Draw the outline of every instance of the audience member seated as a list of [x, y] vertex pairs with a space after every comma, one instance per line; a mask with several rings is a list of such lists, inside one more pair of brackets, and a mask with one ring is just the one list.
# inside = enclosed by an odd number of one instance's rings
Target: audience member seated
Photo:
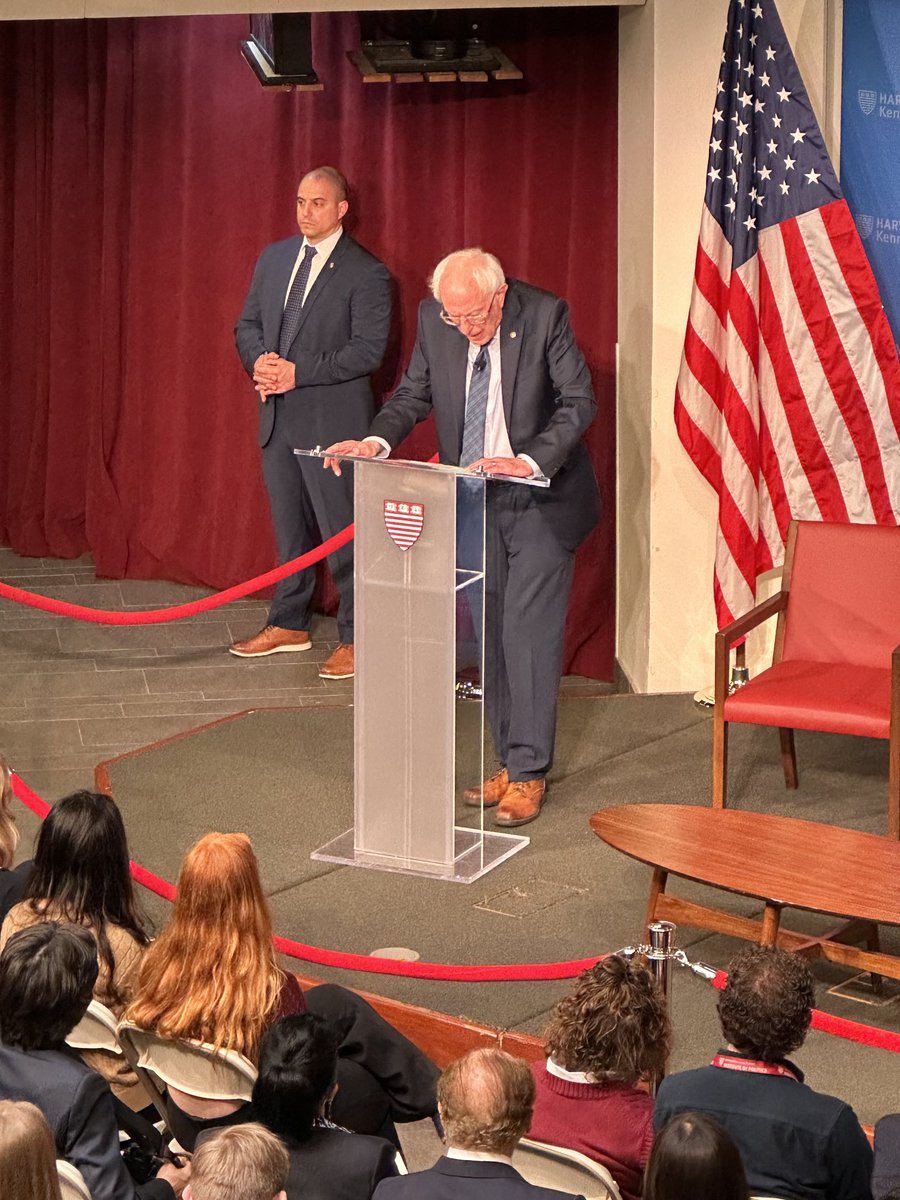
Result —
[[718, 1001], [719, 1020], [727, 1046], [716, 1055], [710, 1066], [669, 1076], [661, 1085], [656, 1101], [655, 1127], [658, 1132], [673, 1115], [696, 1110], [711, 1114], [733, 1138], [740, 1151], [751, 1192], [797, 1200], [871, 1200], [872, 1151], [851, 1107], [839, 1099], [815, 1091], [805, 1083], [802, 1071], [785, 1057], [802, 1045], [810, 1024], [814, 997], [813, 980], [805, 961], [780, 949], [753, 945], [739, 953], [730, 966], [728, 982]]
[[885, 1115], [876, 1123], [874, 1133], [874, 1166], [872, 1180], [872, 1189], [875, 1200], [889, 1200], [896, 1191], [900, 1200], [900, 1113]]
[[352, 1133], [328, 1119], [337, 1090], [338, 1038], [332, 1026], [323, 1018], [310, 1012], [278, 1020], [263, 1036], [260, 1051], [258, 1080], [253, 1090], [254, 1117], [284, 1141], [290, 1153], [291, 1163], [287, 1186], [287, 1200], [368, 1200], [380, 1180], [397, 1174], [395, 1147], [385, 1139]]
[[656, 1140], [646, 1174], [643, 1196], [645, 1200], [749, 1200], [749, 1191], [740, 1154], [733, 1140], [717, 1122], [703, 1113], [689, 1112], [672, 1118], [664, 1127]]
[[0, 1195], [8, 1200], [21, 1197], [30, 1200], [61, 1200], [61, 1196], [53, 1137], [46, 1120], [40, 1110], [32, 1103], [1, 1100], [0, 1105]]
[[438, 1082], [439, 1109], [448, 1145], [447, 1153], [430, 1169], [382, 1181], [375, 1190], [375, 1200], [483, 1200], [559, 1200], [568, 1194], [530, 1184], [512, 1165], [511, 1158], [517, 1144], [530, 1127], [536, 1087], [528, 1064], [496, 1048], [474, 1050], [447, 1067]]
[[15, 853], [19, 838], [13, 807], [15, 800], [12, 788], [9, 765], [0, 753], [0, 922], [5, 917], [10, 908], [22, 898], [33, 869], [33, 861], [27, 860], [14, 867]]
[[[271, 918], [250, 839], [244, 834], [211, 833], [199, 840], [184, 858], [170, 920], [144, 957], [137, 996], [127, 1012], [128, 1019], [165, 1037], [201, 1040], [223, 1049], [236, 1050], [257, 1063], [262, 1035], [277, 1019], [310, 1009], [332, 1022], [340, 1037], [338, 1079], [341, 1086], [333, 1107], [334, 1120], [355, 1132], [385, 1136], [397, 1144], [394, 1121], [414, 1121], [434, 1113], [437, 1069], [419, 1050], [379, 1016], [362, 998], [336, 985], [321, 985], [303, 993], [296, 978], [280, 969], [275, 959]], [[204, 1129], [253, 1119], [250, 1106], [201, 1100], [170, 1088], [170, 1125], [180, 1144], [189, 1150]]]
[[189, 1167], [162, 1166], [156, 1178], [136, 1188], [122, 1160], [112, 1095], [106, 1081], [65, 1045], [65, 1038], [83, 1016], [89, 1004], [98, 973], [98, 952], [94, 936], [83, 927], [46, 921], [13, 935], [0, 953], [0, 1099], [27, 1101], [40, 1108], [52, 1131], [58, 1157], [65, 1158], [83, 1174], [93, 1200], [169, 1200], [181, 1194], [189, 1176]]
[[582, 974], [572, 991], [560, 1001], [545, 1035], [546, 1062], [531, 1065], [536, 1085], [535, 1107], [529, 1138], [576, 1150], [605, 1166], [615, 1178], [624, 1200], [640, 1200], [642, 1180], [653, 1142], [653, 1101], [647, 1092], [636, 1087], [638, 1081], [663, 1075], [670, 1047], [670, 1025], [666, 1005], [647, 969], [613, 954]]
[[[37, 840], [35, 867], [23, 901], [10, 910], [0, 930], [0, 949], [14, 933], [49, 918], [83, 926], [95, 936], [99, 951], [99, 971], [93, 997], [120, 1017], [136, 989], [141, 959], [149, 938], [135, 905], [126, 836], [121, 814], [110, 796], [80, 790], [60, 800], [46, 817]], [[115, 1096], [132, 1110], [142, 1110], [150, 1101], [125, 1059], [107, 1051], [83, 1051], [84, 1060], [107, 1080]]]
[[184, 1200], [285, 1200], [285, 1188], [289, 1165], [288, 1152], [278, 1138], [259, 1124], [246, 1123], [237, 1127], [214, 1130], [204, 1135], [193, 1157], [191, 1181], [184, 1193]]

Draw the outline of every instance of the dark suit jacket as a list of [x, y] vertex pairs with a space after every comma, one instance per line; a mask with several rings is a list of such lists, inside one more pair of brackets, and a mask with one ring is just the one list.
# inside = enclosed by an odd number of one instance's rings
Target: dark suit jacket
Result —
[[530, 1184], [510, 1164], [452, 1159], [444, 1157], [427, 1170], [383, 1181], [375, 1190], [375, 1200], [468, 1200], [531, 1200], [575, 1200], [570, 1194]]
[[[566, 303], [551, 294], [510, 278], [500, 328], [502, 394], [508, 432], [514, 454], [527, 453], [553, 481], [549, 489], [531, 489], [561, 544], [574, 549], [595, 525], [600, 513], [596, 480], [581, 436], [595, 416], [596, 408], [589, 370], [572, 334]], [[396, 392], [377, 415], [369, 431], [395, 448], [417, 423], [435, 412], [440, 461], [458, 465], [461, 452], [466, 399], [467, 338], [440, 319], [440, 305], [432, 298], [420, 304], [416, 342], [408, 368]]]
[[307, 1139], [300, 1143], [286, 1139], [290, 1157], [290, 1170], [286, 1188], [288, 1200], [369, 1200], [380, 1180], [396, 1176], [395, 1149], [386, 1139], [353, 1133], [337, 1128], [315, 1128]]
[[33, 1051], [26, 1051], [0, 1043], [0, 1099], [31, 1102], [42, 1111], [54, 1135], [57, 1153], [81, 1171], [94, 1200], [174, 1200], [173, 1188], [165, 1180], [153, 1180], [139, 1187], [134, 1184], [121, 1158], [118, 1133], [109, 1086], [102, 1077], [85, 1065], [77, 1054], [67, 1048]]
[[[296, 446], [328, 445], [344, 437], [364, 437], [375, 408], [369, 377], [381, 365], [391, 321], [391, 281], [386, 267], [344, 232], [315, 282], [303, 306], [300, 327], [287, 356], [295, 365], [297, 387], [286, 394], [278, 409]], [[254, 362], [264, 352], [277, 350], [288, 283], [302, 242], [299, 235], [266, 247], [258, 260], [244, 308], [235, 328], [237, 348], [246, 371], [252, 376]], [[272, 434], [276, 409], [271, 399], [259, 407], [259, 443], [264, 447]]]

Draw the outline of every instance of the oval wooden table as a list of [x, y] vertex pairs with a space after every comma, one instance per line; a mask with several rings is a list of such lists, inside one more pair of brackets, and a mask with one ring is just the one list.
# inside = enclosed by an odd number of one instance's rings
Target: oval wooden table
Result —
[[[877, 924], [900, 925], [900, 844], [896, 840], [828, 825], [761, 813], [668, 804], [639, 804], [602, 809], [590, 818], [591, 829], [608, 845], [653, 868], [646, 922], [667, 919], [765, 944], [771, 944], [900, 980], [900, 958], [879, 951]], [[669, 874], [763, 901], [765, 908], [762, 920], [749, 919], [665, 893]], [[839, 926], [816, 938], [780, 927], [782, 907], [797, 908], [845, 918]]]

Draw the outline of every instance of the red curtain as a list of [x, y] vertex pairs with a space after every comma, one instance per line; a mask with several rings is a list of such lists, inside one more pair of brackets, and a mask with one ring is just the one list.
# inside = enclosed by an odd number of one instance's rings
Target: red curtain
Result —
[[[495, 11], [495, 38], [524, 72], [524, 82], [459, 85], [364, 85], [346, 55], [360, 40], [353, 13], [314, 16], [314, 63], [326, 89], [320, 93], [263, 91], [238, 52], [246, 17], [206, 17], [0, 23], [0, 230], [6, 287], [0, 288], [0, 366], [6, 394], [0, 410], [0, 541], [27, 555], [73, 556], [91, 550], [100, 576], [172, 579], [219, 588], [274, 566], [275, 552], [255, 441], [256, 398], [238, 362], [231, 334], [261, 246], [294, 231], [294, 187], [305, 168], [327, 162], [340, 166], [354, 186], [351, 232], [389, 265], [398, 286], [395, 332], [377, 390], [389, 394], [411, 349], [417, 308], [431, 266], [449, 250], [478, 243], [498, 254], [508, 273], [563, 295], [570, 303], [575, 332], [592, 368], [600, 411], [588, 437], [607, 509], [601, 526], [580, 551], [568, 626], [567, 669], [610, 679], [614, 652], [614, 349], [616, 333], [616, 10], [606, 9]], [[434, 441], [427, 425], [404, 448], [416, 457], [431, 454]]]

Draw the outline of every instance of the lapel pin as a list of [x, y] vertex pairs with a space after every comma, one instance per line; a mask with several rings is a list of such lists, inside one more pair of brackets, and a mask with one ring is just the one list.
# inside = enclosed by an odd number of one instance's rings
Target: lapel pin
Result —
[[510, 332], [510, 338], [515, 338], [517, 335], [515, 330], [514, 330]]
[[329, 262], [329, 269], [333, 269], [334, 267], [334, 262]]

